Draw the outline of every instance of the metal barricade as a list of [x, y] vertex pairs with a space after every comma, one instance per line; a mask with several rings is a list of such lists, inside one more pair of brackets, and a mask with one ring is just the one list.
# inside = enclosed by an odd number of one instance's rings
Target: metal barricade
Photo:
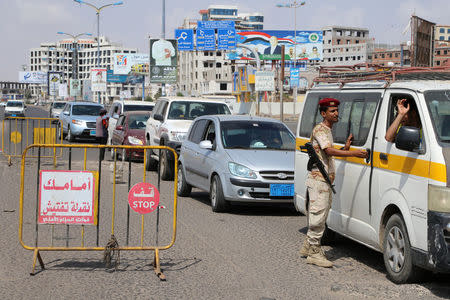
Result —
[[[62, 127], [59, 118], [45, 118], [23, 117], [6, 117], [2, 122], [2, 151], [8, 161], [8, 165], [12, 165], [12, 157], [22, 157], [22, 154], [26, 147], [32, 144], [62, 144]], [[61, 156], [62, 150], [58, 154], [55, 147], [45, 152], [41, 153], [41, 157], [52, 157], [54, 160], [54, 164], [56, 164], [56, 158]], [[37, 154], [33, 151], [28, 156], [37, 158]]]
[[[34, 252], [31, 275], [35, 275], [36, 259], [40, 264], [43, 271], [45, 267], [41, 255], [42, 251], [104, 251], [107, 264], [113, 254], [117, 254], [116, 263], [120, 256], [120, 251], [154, 251], [153, 268], [160, 280], [166, 280], [160, 265], [160, 251], [169, 249], [174, 245], [176, 236], [177, 214], [177, 180], [178, 174], [177, 163], [178, 159], [176, 151], [166, 146], [120, 146], [77, 144], [66, 145], [54, 144], [34, 144], [27, 146], [22, 155], [19, 222], [19, 241], [24, 248]], [[173, 151], [175, 166], [173, 196], [173, 203], [168, 199], [170, 194], [166, 193], [161, 195], [163, 205], [157, 205], [155, 213], [143, 214], [139, 217], [136, 213], [130, 211], [130, 205], [117, 199], [123, 199], [126, 193], [130, 199], [132, 183], [149, 185], [154, 180], [158, 195], [162, 191], [159, 168], [156, 175], [145, 170], [147, 151]], [[63, 150], [62, 157], [51, 170], [41, 168], [52, 164], [45, 164], [51, 158], [45, 158], [41, 154], [45, 148], [54, 148]], [[85, 219], [79, 219], [80, 223], [69, 225], [72, 220], [70, 216], [56, 220], [58, 214], [89, 211], [93, 217], [90, 227]], [[143, 163], [133, 163], [131, 157], [128, 162], [118, 160], [116, 153], [125, 156], [133, 151], [143, 152]], [[114, 155], [114, 161], [102, 161], [102, 149], [110, 148]], [[74, 193], [84, 193], [82, 210], [74, 201], [69, 202]], [[160, 210], [173, 210], [172, 218], [161, 218]], [[172, 230], [166, 237], [165, 245], [160, 245], [160, 232], [170, 232], [166, 227]], [[26, 153], [35, 149], [37, 153], [37, 160], [30, 158]], [[157, 229], [153, 231], [147, 229], [154, 220]], [[147, 239], [154, 239], [154, 245], [146, 245]], [[45, 195], [50, 192], [52, 204], [48, 201]], [[79, 238], [73, 237], [76, 231], [80, 231]], [[105, 174], [109, 169], [111, 173], [109, 178]], [[57, 174], [53, 179], [47, 174]], [[76, 245], [70, 241], [78, 238]], [[91, 177], [92, 181], [81, 179]], [[136, 196], [143, 196], [143, 191]], [[110, 198], [110, 202], [104, 200]], [[125, 240], [125, 246], [121, 245]], [[88, 197], [92, 202], [87, 201]]]

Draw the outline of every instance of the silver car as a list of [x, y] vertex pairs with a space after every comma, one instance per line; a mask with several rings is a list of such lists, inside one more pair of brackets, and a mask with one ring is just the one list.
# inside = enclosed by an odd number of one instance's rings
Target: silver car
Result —
[[67, 102], [65, 101], [55, 101], [51, 103], [49, 111], [49, 118], [59, 118], [59, 116], [61, 112], [65, 106]]
[[[89, 102], [68, 102], [63, 109], [59, 116], [60, 122], [59, 124], [62, 124], [62, 130], [63, 136], [67, 136], [67, 140], [71, 142], [77, 137], [80, 138], [96, 138], [96, 119], [99, 115], [100, 110], [103, 108], [103, 105], [95, 103]], [[60, 128], [58, 128], [59, 135], [61, 132]]]
[[186, 139], [182, 144], [180, 153], [177, 191], [179, 196], [188, 196], [193, 186], [210, 193], [212, 210], [218, 212], [227, 210], [230, 201], [243, 202], [293, 203], [294, 189], [294, 160], [295, 138], [291, 131], [281, 122], [273, 119], [246, 116], [230, 115], [210, 115], [197, 118], [191, 126]]

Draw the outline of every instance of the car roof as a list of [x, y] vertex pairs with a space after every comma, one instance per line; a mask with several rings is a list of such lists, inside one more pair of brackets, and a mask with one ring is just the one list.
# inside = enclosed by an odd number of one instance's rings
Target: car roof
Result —
[[219, 100], [215, 99], [197, 98], [195, 97], [161, 97], [157, 99], [159, 100], [164, 100], [172, 102], [174, 101], [193, 102], [197, 102], [216, 103], [226, 104], [226, 102], [224, 101]]
[[263, 117], [246, 115], [205, 115], [198, 118], [199, 119], [207, 118], [209, 119], [213, 118], [219, 121], [219, 122], [228, 121], [261, 121], [278, 123], [282, 123], [282, 122], [276, 119]]
[[98, 103], [92, 102], [67, 102], [68, 104], [73, 105], [90, 105], [99, 106], [103, 106], [103, 105]]
[[154, 106], [155, 104], [156, 103], [147, 101], [129, 100], [115, 100], [113, 103], [113, 104], [118, 103], [123, 103], [125, 105], [143, 105]]
[[130, 111], [122, 113], [122, 115], [128, 116], [131, 115], [150, 115], [151, 113], [151, 111]]

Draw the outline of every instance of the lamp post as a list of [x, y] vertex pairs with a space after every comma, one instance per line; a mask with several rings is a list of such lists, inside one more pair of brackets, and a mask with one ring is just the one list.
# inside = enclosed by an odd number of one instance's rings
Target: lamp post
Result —
[[68, 33], [59, 31], [59, 32], [56, 33], [60, 35], [65, 35], [70, 36], [73, 40], [73, 45], [74, 43], [72, 50], [74, 51], [72, 63], [72, 78], [74, 79], [78, 79], [78, 63], [77, 59], [78, 59], [77, 55], [78, 45], [78, 39], [79, 37], [84, 35], [88, 36], [92, 36], [92, 34], [90, 33], [82, 33], [75, 35]]
[[[295, 0], [290, 3], [286, 4], [277, 4], [276, 7], [281, 8], [293, 8], [294, 10], [294, 66], [297, 67], [297, 52], [296, 54], [297, 46], [297, 38], [296, 33], [297, 29], [296, 16], [296, 9], [306, 4], [306, 1], [301, 1]], [[294, 86], [293, 97], [293, 105], [294, 115], [295, 115], [297, 96], [297, 89], [298, 89], [297, 85]]]
[[[98, 7], [92, 4], [82, 0], [73, 0], [76, 2], [80, 4], [85, 4], [95, 9], [97, 17], [97, 58], [96, 67], [100, 67], [100, 43], [99, 39], [100, 33], [99, 25], [100, 21], [100, 14], [101, 10], [107, 7], [114, 6], [122, 5], [124, 1], [121, 1], [113, 3], [108, 4]], [[98, 103], [101, 103], [100, 94], [100, 92], [98, 92]]]

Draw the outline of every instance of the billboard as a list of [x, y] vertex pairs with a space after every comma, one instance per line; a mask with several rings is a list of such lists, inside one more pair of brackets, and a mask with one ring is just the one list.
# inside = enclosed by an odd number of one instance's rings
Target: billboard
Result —
[[147, 75], [149, 72], [149, 60], [150, 58], [148, 54], [137, 53], [133, 54], [125, 53], [115, 53], [113, 59], [114, 63], [113, 70], [114, 74], [119, 74], [124, 75], [132, 73], [135, 74], [142, 74]]
[[164, 39], [150, 39], [150, 81], [154, 83], [177, 83], [177, 54], [176, 49], [177, 47], [175, 39], [168, 40]]
[[61, 84], [59, 85], [59, 89], [58, 93], [59, 97], [64, 98], [66, 98], [68, 95], [67, 88], [67, 84]]
[[93, 99], [93, 95], [91, 87], [91, 80], [83, 80], [82, 90], [83, 96], [83, 100], [86, 101], [92, 101]]
[[20, 72], [19, 73], [19, 82], [22, 83], [30, 83], [43, 84], [47, 83], [47, 74], [46, 72], [38, 71], [32, 71], [28, 72], [26, 71], [22, 71]]
[[432, 42], [434, 38], [434, 25], [436, 24], [415, 16], [412, 16], [410, 21], [411, 27], [411, 39], [412, 43], [411, 52], [411, 66], [416, 67], [427, 67], [432, 66], [433, 44]]
[[76, 97], [81, 95], [81, 81], [78, 79], [70, 79], [70, 96], [72, 97]]
[[60, 72], [48, 72], [48, 78], [47, 76], [48, 84], [48, 94], [52, 96], [54, 96], [58, 95], [59, 91], [59, 86], [61, 82], [62, 77], [62, 73]]
[[143, 83], [144, 81], [144, 76], [142, 75], [136, 75], [132, 74], [128, 75], [114, 74], [113, 70], [107, 70], [107, 82], [117, 83], [136, 84]]
[[94, 68], [96, 69], [91, 69], [91, 90], [94, 92], [106, 92], [107, 74], [107, 70], [104, 68]]
[[[323, 35], [322, 31], [267, 31], [240, 31], [236, 33], [236, 43], [245, 45], [255, 50], [258, 54], [260, 59], [265, 60], [281, 60], [281, 46], [285, 45], [285, 60], [316, 60], [318, 61], [323, 59]], [[240, 47], [236, 47], [236, 50], [227, 53], [226, 58], [232, 60], [251, 60], [255, 59], [253, 52], [245, 48]]]

